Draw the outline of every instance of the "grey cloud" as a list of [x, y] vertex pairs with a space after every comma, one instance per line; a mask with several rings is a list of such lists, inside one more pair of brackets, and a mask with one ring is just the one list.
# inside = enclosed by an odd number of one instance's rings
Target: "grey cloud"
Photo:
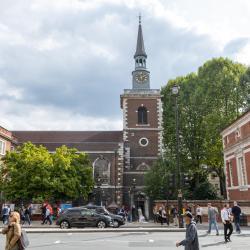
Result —
[[[13, 16], [5, 14], [0, 21], [21, 34], [27, 39], [26, 43], [14, 44], [7, 44], [0, 41], [0, 57], [4, 62], [0, 67], [0, 77], [4, 78], [12, 86], [23, 89], [23, 99], [18, 101], [18, 106], [27, 104], [36, 106], [53, 107], [70, 112], [93, 117], [122, 118], [119, 103], [119, 97], [124, 88], [131, 88], [131, 72], [134, 67], [133, 56], [135, 48], [137, 29], [136, 10], [125, 6], [108, 4], [91, 11], [65, 12], [54, 12], [49, 10], [33, 13], [29, 10], [31, 16], [20, 13], [23, 7], [19, 6], [20, 12], [18, 18], [23, 18], [19, 27], [17, 22], [11, 21]], [[221, 54], [208, 36], [197, 34], [191, 30], [175, 28], [164, 20], [151, 17], [146, 12], [143, 21], [143, 28], [145, 44], [148, 55], [148, 66], [152, 76], [151, 80], [153, 88], [159, 88], [171, 78], [194, 71], [206, 60]], [[60, 45], [50, 50], [37, 50], [33, 45], [47, 38], [54, 39]], [[105, 22], [110, 16], [114, 18], [109, 23]], [[26, 31], [21, 29], [30, 23]], [[105, 50], [111, 53], [110, 58]]]

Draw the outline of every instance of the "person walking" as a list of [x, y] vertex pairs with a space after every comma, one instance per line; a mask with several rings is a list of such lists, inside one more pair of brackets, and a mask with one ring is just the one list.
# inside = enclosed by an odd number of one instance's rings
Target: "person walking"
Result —
[[159, 207], [159, 212], [158, 210], [159, 218], [158, 216], [159, 221], [161, 224], [162, 226], [164, 221], [163, 220], [163, 207]]
[[27, 223], [26, 222], [30, 225], [31, 224], [30, 217], [30, 212], [29, 207], [25, 207], [27, 208], [24, 210], [24, 223], [23, 224]]
[[202, 209], [198, 203], [196, 210], [196, 223], [200, 222], [198, 223], [202, 224]]
[[225, 204], [223, 209], [221, 211], [221, 217], [224, 227], [224, 233], [225, 243], [230, 242], [231, 240], [230, 238], [233, 231], [233, 227], [231, 221], [230, 209], [229, 204]]
[[234, 206], [232, 208], [232, 214], [234, 218], [234, 221], [236, 232], [240, 234], [241, 233], [240, 222], [241, 209], [237, 202], [235, 200], [234, 202]]
[[212, 204], [210, 203], [208, 203], [208, 216], [209, 228], [207, 232], [209, 235], [211, 232], [212, 226], [213, 224], [216, 230], [216, 235], [219, 235], [219, 231], [217, 223], [217, 218], [218, 212], [216, 208], [212, 207]]
[[186, 227], [186, 236], [184, 240], [176, 243], [176, 247], [183, 246], [184, 246], [185, 250], [199, 250], [199, 244], [198, 235], [197, 231], [196, 224], [193, 220], [193, 216], [192, 215], [189, 211], [184, 214], [184, 216]]
[[18, 242], [21, 236], [21, 235], [20, 216], [18, 212], [11, 212], [9, 218], [9, 223], [7, 227], [3, 228], [2, 233], [6, 235], [6, 239], [5, 250], [20, 250]]
[[153, 214], [154, 223], [157, 223], [158, 222], [157, 213], [158, 215], [158, 210], [156, 204], [153, 208], [153, 212], [152, 210]]
[[10, 210], [8, 206], [4, 204], [3, 206], [2, 213], [2, 220], [4, 225], [7, 225], [8, 223]]
[[173, 218], [174, 227], [175, 225], [177, 228], [178, 224], [178, 213], [177, 208], [173, 205], [172, 204], [171, 210], [171, 214]]

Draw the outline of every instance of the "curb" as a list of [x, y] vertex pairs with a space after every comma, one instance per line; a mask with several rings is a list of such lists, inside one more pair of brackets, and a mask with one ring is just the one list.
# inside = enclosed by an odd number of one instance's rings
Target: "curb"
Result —
[[68, 229], [52, 228], [48, 230], [49, 229], [38, 229], [22, 228], [28, 233], [36, 234], [41, 233], [102, 233], [106, 232], [117, 233], [128, 233], [139, 232], [143, 233], [150, 232], [167, 232], [172, 233], [179, 232], [183, 232], [187, 231], [184, 229], [176, 228], [127, 228], [121, 229], [123, 228], [115, 229], [111, 228], [103, 229], [76, 229], [78, 228]]

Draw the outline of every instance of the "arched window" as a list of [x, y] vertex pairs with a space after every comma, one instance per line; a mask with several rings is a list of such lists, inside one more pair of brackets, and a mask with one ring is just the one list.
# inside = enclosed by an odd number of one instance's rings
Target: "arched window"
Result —
[[138, 124], [148, 124], [147, 112], [147, 108], [143, 106], [142, 106], [138, 108]]
[[[105, 185], [110, 184], [110, 164], [109, 160], [108, 160], [101, 155], [101, 156], [96, 159], [93, 164], [94, 176], [94, 180], [96, 183], [100, 182], [100, 184], [104, 184]], [[99, 178], [99, 182], [98, 180]]]

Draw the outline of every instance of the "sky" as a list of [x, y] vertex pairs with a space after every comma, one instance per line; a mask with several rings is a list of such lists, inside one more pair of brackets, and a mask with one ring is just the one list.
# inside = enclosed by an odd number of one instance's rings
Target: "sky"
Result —
[[142, 13], [142, 24], [145, 46], [148, 57], [147, 66], [151, 73], [151, 88], [162, 88], [170, 79], [193, 72], [207, 60], [221, 56], [249, 65], [250, 61], [250, 0], [111, 0], [0, 0], [0, 125], [10, 130], [122, 130], [122, 112], [120, 108], [120, 95], [124, 90], [132, 87], [132, 78], [131, 73], [134, 68], [134, 58], [138, 27], [138, 14]]

